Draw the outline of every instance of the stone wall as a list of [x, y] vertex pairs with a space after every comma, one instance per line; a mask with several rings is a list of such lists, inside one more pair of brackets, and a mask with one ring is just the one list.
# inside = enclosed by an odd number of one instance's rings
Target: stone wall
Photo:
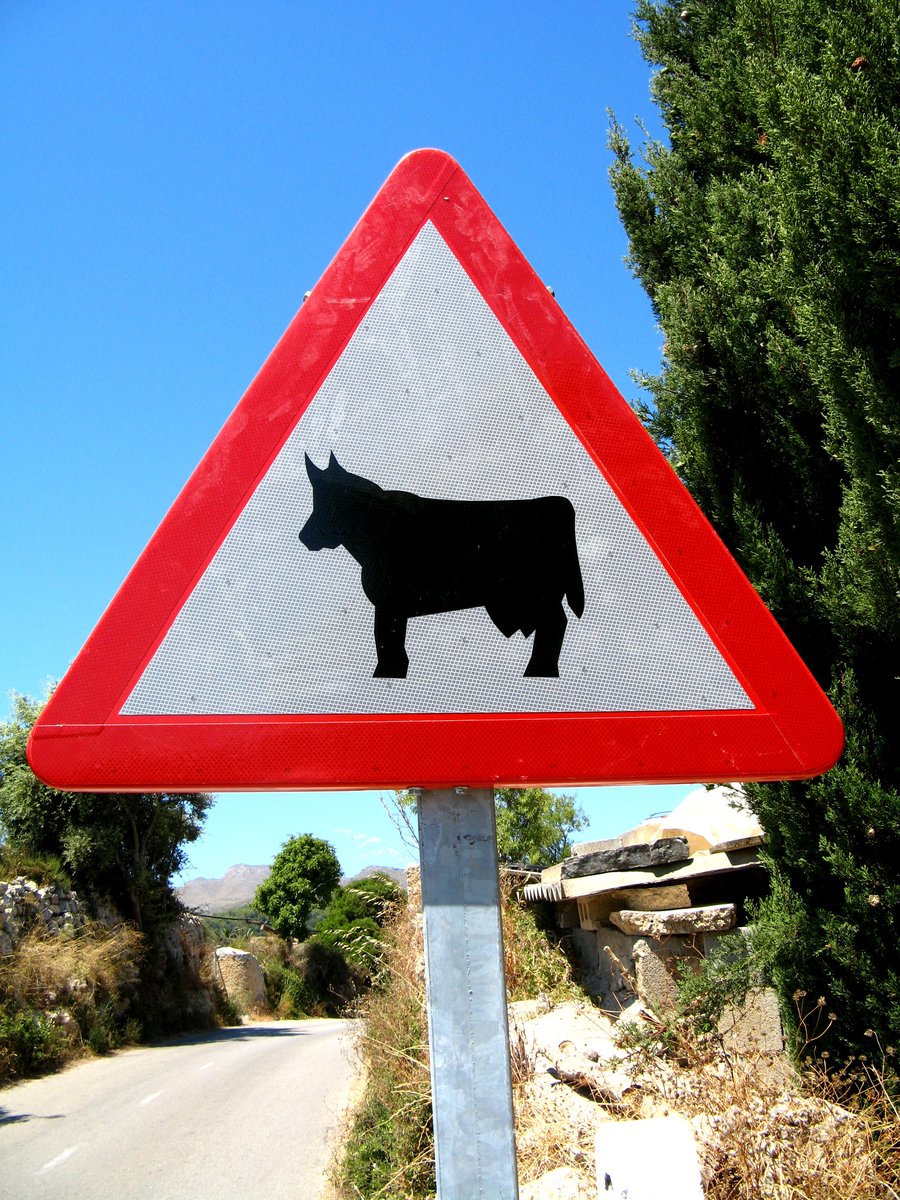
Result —
[[66, 890], [56, 885], [40, 886], [34, 881], [21, 876], [10, 882], [0, 882], [0, 957], [11, 954], [21, 939], [33, 929], [51, 936], [77, 929], [86, 924], [89, 918], [86, 909], [75, 892]]

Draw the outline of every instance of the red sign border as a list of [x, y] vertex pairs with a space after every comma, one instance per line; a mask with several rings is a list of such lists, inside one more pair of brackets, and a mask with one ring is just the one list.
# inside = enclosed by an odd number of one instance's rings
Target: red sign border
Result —
[[[818, 774], [833, 765], [843, 748], [843, 730], [835, 711], [650, 437], [457, 162], [440, 151], [422, 149], [399, 163], [286, 331], [161, 524], [42, 714], [29, 742], [29, 758], [39, 778], [69, 790], [310, 790], [416, 786], [569, 785], [793, 778]], [[197, 581], [398, 262], [427, 220], [433, 223], [605, 476], [748, 693], [754, 710], [646, 713], [437, 714], [123, 717], [118, 711]]]

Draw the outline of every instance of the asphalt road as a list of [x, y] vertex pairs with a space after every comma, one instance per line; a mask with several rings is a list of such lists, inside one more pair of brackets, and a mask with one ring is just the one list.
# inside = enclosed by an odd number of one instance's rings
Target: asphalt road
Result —
[[326, 1173], [333, 1143], [357, 1073], [351, 1022], [311, 1020], [264, 1023], [213, 1031], [85, 1062], [61, 1073], [0, 1090], [0, 1199], [30, 1200], [320, 1200], [326, 1193]]

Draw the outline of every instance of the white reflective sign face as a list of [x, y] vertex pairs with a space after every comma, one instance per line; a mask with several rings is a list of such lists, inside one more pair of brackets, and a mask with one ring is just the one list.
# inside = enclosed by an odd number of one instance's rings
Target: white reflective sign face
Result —
[[434, 227], [427, 223], [399, 264], [206, 569], [122, 708], [123, 714], [205, 714], [569, 712], [751, 709], [746, 693], [583, 447]]

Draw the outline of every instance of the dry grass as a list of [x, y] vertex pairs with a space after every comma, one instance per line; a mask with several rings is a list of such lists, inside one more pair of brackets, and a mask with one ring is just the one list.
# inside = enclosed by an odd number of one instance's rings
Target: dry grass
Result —
[[14, 954], [0, 960], [0, 991], [18, 1003], [44, 1008], [87, 990], [111, 995], [124, 984], [136, 982], [144, 938], [137, 930], [125, 925], [112, 930], [100, 925], [90, 925], [74, 934], [51, 937], [33, 933], [20, 943]]
[[353, 1120], [345, 1159], [339, 1169], [339, 1194], [345, 1197], [391, 1200], [412, 1200], [434, 1194], [434, 1160], [431, 1118], [431, 1097], [421, 928], [419, 918], [408, 907], [400, 910], [394, 923], [386, 927], [382, 973], [365, 1002], [364, 1032], [358, 1044], [366, 1075], [366, 1091]]
[[54, 937], [33, 933], [24, 939], [12, 954], [0, 960], [0, 1080], [44, 1073], [90, 1051], [102, 1053], [140, 1037], [139, 1022], [128, 1016], [124, 993], [135, 994], [143, 946], [142, 935], [127, 926], [111, 931], [99, 924]]
[[624, 1097], [630, 1119], [679, 1113], [694, 1125], [700, 1151], [707, 1200], [871, 1200], [900, 1197], [900, 1118], [891, 1091], [891, 1076], [870, 1068], [834, 1077], [818, 1066], [797, 1073], [785, 1060], [764, 1055], [732, 1056], [725, 1053], [716, 1039], [698, 1038], [685, 1023], [648, 1021], [644, 1035], [633, 1035], [631, 1067], [637, 1087]]
[[595, 1102], [565, 1084], [557, 1083], [546, 1072], [515, 1079], [513, 1088], [518, 1175], [521, 1186], [559, 1167], [572, 1167], [578, 1171], [587, 1186], [596, 1189], [594, 1166], [594, 1140], [597, 1121], [603, 1117]]

